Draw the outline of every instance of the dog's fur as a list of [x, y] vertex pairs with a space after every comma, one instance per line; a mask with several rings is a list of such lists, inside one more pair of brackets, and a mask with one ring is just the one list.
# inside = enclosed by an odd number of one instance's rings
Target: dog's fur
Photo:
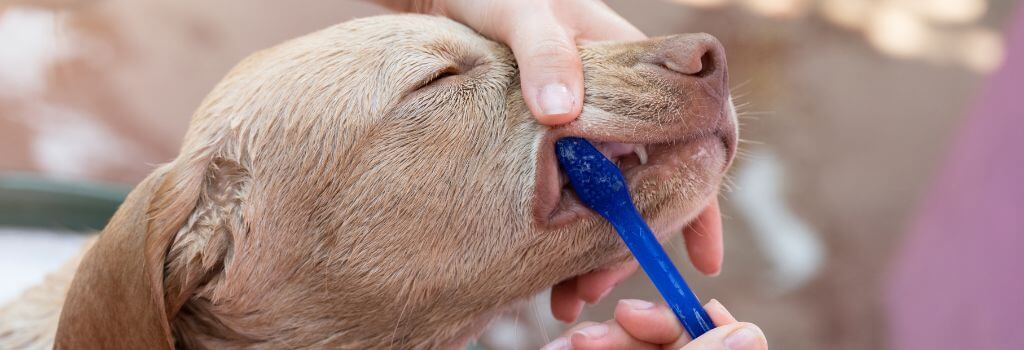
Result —
[[[485, 327], [490, 317], [564, 279], [624, 260], [629, 256], [608, 225], [589, 214], [564, 222], [551, 222], [540, 210], [535, 190], [556, 139], [570, 134], [600, 141], [652, 143], [686, 138], [688, 155], [665, 176], [649, 179], [634, 187], [634, 199], [658, 234], [677, 232], [714, 195], [735, 146], [735, 121], [727, 90], [724, 58], [716, 58], [711, 77], [668, 77], [658, 60], [674, 54], [680, 42], [709, 42], [707, 35], [678, 36], [633, 43], [598, 43], [581, 47], [587, 89], [583, 115], [568, 127], [548, 128], [536, 123], [524, 104], [511, 51], [446, 18], [403, 14], [355, 20], [296, 39], [246, 58], [215, 88], [197, 110], [178, 158], [159, 168], [137, 186], [80, 263], [65, 299], [54, 341], [51, 323], [33, 342], [65, 348], [346, 348], [452, 348], [464, 345]], [[0, 315], [0, 345], [12, 334], [6, 313]], [[443, 72], [456, 74], [426, 84]]]

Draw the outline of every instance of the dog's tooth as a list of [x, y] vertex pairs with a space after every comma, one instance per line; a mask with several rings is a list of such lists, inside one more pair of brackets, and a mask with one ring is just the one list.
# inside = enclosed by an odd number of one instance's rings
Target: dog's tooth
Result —
[[648, 157], [647, 152], [644, 145], [636, 145], [634, 149], [634, 153], [636, 154], [639, 159], [641, 165], [645, 165], [648, 161]]

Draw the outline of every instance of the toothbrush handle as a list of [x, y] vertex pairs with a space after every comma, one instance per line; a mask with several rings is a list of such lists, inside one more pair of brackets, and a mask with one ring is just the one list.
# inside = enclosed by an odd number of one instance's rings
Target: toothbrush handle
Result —
[[631, 212], [632, 217], [620, 218], [625, 220], [609, 220], [634, 256], [693, 340], [713, 328], [714, 324], [696, 296], [689, 287], [652, 232], [635, 208], [634, 209], [622, 211], [627, 215]]

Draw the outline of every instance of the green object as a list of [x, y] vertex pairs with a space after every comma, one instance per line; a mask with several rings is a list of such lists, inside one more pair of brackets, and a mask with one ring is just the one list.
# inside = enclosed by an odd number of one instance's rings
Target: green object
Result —
[[80, 231], [96, 231], [102, 229], [127, 195], [130, 187], [126, 186], [85, 181], [45, 177], [37, 174], [0, 172], [0, 226], [50, 228]]

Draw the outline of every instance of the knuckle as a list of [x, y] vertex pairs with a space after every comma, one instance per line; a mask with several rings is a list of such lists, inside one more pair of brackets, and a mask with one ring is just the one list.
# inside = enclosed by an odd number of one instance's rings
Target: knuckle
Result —
[[570, 42], [555, 38], [544, 38], [534, 43], [530, 49], [530, 55], [534, 57], [543, 58], [555, 58], [572, 57], [577, 56], [575, 47]]

